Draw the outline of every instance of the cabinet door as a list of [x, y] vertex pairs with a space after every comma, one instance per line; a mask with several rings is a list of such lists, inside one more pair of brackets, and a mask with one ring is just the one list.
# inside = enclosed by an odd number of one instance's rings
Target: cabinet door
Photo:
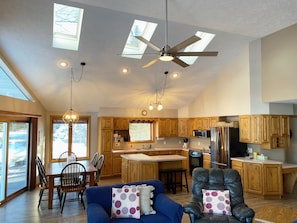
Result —
[[102, 138], [101, 145], [101, 153], [110, 152], [112, 151], [113, 139], [113, 131], [111, 130], [102, 130], [101, 133], [102, 131], [101, 140]]
[[211, 167], [210, 154], [205, 154], [204, 152], [203, 157], [203, 168], [210, 169]]
[[181, 118], [179, 119], [178, 120], [178, 136], [181, 137], [189, 137], [188, 134], [188, 125], [189, 119], [185, 118]]
[[209, 124], [209, 118], [207, 117], [203, 118], [202, 119], [202, 130], [209, 130], [210, 129]]
[[106, 153], [104, 153], [104, 163], [102, 169], [101, 176], [103, 177], [112, 176], [112, 153], [110, 152]]
[[188, 152], [189, 151], [183, 150], [181, 151], [181, 155], [187, 157], [187, 159], [182, 161], [182, 168], [187, 169], [187, 172], [189, 172], [189, 157]]
[[281, 148], [289, 148], [290, 146], [290, 131], [289, 116], [280, 116], [280, 124], [278, 140], [278, 147]]
[[188, 132], [188, 136], [191, 137], [193, 136], [193, 130], [196, 130], [194, 129], [195, 125], [195, 119], [194, 118], [190, 118], [189, 121]]
[[104, 117], [100, 118], [101, 125], [101, 129], [113, 129], [113, 117]]
[[243, 164], [244, 170], [244, 189], [246, 192], [250, 192], [252, 193], [261, 195], [263, 191], [262, 184], [262, 178], [263, 180], [262, 173], [262, 166], [261, 164], [251, 163], [245, 163]]
[[281, 196], [283, 193], [283, 183], [282, 172], [282, 168], [280, 164], [264, 164], [263, 167], [263, 178], [264, 176], [263, 185], [263, 195], [269, 195], [274, 196], [272, 195]]
[[169, 136], [167, 126], [169, 125], [169, 121], [166, 119], [159, 119], [158, 122], [158, 137], [164, 137]]
[[129, 118], [114, 118], [114, 130], [128, 130], [129, 128], [129, 120], [130, 122]]
[[251, 118], [251, 143], [260, 144], [261, 144], [262, 140], [262, 116], [260, 115], [252, 115]]
[[202, 130], [203, 129], [203, 125], [202, 118], [195, 118], [194, 125], [195, 130]]
[[244, 186], [244, 181], [243, 166], [243, 162], [235, 160], [230, 161], [232, 162], [232, 169], [234, 169], [238, 171], [241, 177], [242, 183]]
[[240, 142], [244, 142], [248, 143], [251, 142], [251, 116], [247, 115], [243, 115], [245, 116], [240, 116], [239, 119], [240, 135]]
[[171, 137], [175, 137], [178, 136], [178, 119], [174, 118], [175, 119], [170, 119], [170, 126], [169, 130], [170, 132], [169, 136]]
[[125, 154], [123, 153], [121, 154], [112, 154], [112, 168], [113, 176], [120, 175], [121, 175], [122, 161], [122, 159], [120, 155]]

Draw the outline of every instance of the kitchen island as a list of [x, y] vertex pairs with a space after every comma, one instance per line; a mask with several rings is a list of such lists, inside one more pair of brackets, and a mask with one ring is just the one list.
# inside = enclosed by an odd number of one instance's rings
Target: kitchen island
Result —
[[182, 161], [187, 159], [187, 157], [179, 155], [160, 155], [152, 156], [146, 155], [142, 153], [138, 153], [136, 154], [125, 154], [121, 155], [122, 161], [122, 182], [125, 183], [144, 180], [153, 179], [159, 179], [159, 171], [166, 169], [173, 169], [182, 168]]

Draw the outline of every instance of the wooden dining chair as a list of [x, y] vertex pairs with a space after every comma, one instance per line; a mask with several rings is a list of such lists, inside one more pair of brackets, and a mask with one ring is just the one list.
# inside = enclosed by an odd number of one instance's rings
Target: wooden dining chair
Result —
[[96, 166], [97, 170], [95, 180], [95, 185], [98, 185], [98, 180], [99, 182], [100, 177], [104, 162], [105, 156], [104, 158], [104, 154], [101, 154], [99, 157], [97, 167]]
[[[46, 176], [46, 172], [43, 164], [42, 161], [39, 156], [37, 156], [35, 162], [36, 160], [36, 165], [38, 170], [39, 184], [40, 191], [39, 192], [39, 196], [38, 207], [39, 209], [42, 199], [43, 195], [45, 190], [48, 190], [48, 180]], [[54, 184], [57, 189], [57, 191], [59, 199], [60, 201], [60, 192], [59, 183], [54, 182], [56, 183]]]
[[97, 166], [99, 157], [99, 153], [97, 151], [93, 156], [91, 160], [92, 165], [95, 167]]
[[78, 194], [78, 198], [80, 197], [81, 202], [85, 210], [85, 207], [83, 199], [83, 195], [86, 188], [86, 170], [84, 166], [80, 163], [74, 162], [75, 163], [70, 163], [68, 164], [62, 169], [60, 179], [60, 185], [61, 183], [60, 189], [60, 193], [61, 193], [60, 197], [61, 213], [63, 212], [65, 202], [67, 193], [71, 193], [75, 192]]
[[77, 161], [77, 157], [75, 153], [73, 152], [66, 151], [62, 153], [61, 153], [59, 157], [59, 162], [63, 162], [68, 161], [66, 160], [70, 158], [72, 161]]

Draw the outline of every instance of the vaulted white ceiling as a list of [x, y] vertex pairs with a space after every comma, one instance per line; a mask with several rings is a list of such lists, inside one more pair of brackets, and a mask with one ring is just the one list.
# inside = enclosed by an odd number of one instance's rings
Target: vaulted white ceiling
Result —
[[[154, 100], [155, 91], [163, 86], [164, 72], [169, 71], [165, 93], [162, 99], [165, 108], [176, 109], [189, 104], [199, 93], [216, 75], [230, 61], [251, 41], [260, 38], [284, 28], [297, 23], [297, 1], [287, 0], [207, 0], [168, 0], [168, 39], [169, 45], [173, 46], [191, 36], [198, 30], [214, 33], [215, 37], [206, 50], [219, 52], [218, 57], [201, 57], [191, 66], [183, 68], [171, 62], [159, 62], [146, 69], [141, 67], [155, 57], [150, 55], [145, 55], [141, 60], [124, 58], [119, 55], [122, 51], [132, 24], [135, 19], [158, 23], [158, 26], [151, 40], [155, 45], [163, 47], [165, 39], [165, 0], [152, 0], [148, 1], [130, 0], [59, 0], [58, 3], [84, 8], [84, 15], [79, 50], [74, 51], [52, 48], [53, 0], [0, 0], [0, 54], [34, 93], [36, 99], [40, 101], [48, 111], [64, 111], [69, 108], [70, 80], [70, 69], [61, 69], [57, 66], [57, 62], [62, 59], [68, 60], [77, 78], [80, 74], [80, 62], [86, 62], [81, 82], [73, 84], [73, 108], [80, 112], [96, 112], [102, 107], [139, 108], [146, 108], [150, 101]], [[171, 74], [177, 71], [180, 75], [180, 79], [172, 79]], [[128, 74], [123, 75], [120, 71], [124, 66], [129, 68]], [[146, 53], [155, 52], [147, 47]]]

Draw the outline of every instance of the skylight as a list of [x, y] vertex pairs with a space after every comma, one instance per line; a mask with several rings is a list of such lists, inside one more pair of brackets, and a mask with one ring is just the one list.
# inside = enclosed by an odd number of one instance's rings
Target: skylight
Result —
[[146, 22], [147, 21], [134, 20], [134, 22], [131, 29], [124, 48], [122, 52], [122, 56], [124, 57], [140, 59], [142, 58], [143, 54], [146, 49], [147, 45], [144, 43], [136, 39], [134, 36], [141, 36], [150, 41], [151, 38], [158, 24], [154, 23]]
[[60, 4], [54, 3], [53, 30], [53, 47], [71, 50], [78, 50], [80, 36], [84, 9], [73, 7]]
[[17, 79], [10, 69], [7, 66], [1, 58], [0, 59], [0, 95], [30, 101], [35, 101], [32, 97], [19, 81]]
[[[185, 48], [184, 52], [203, 52], [204, 50], [212, 40], [215, 36], [215, 34], [208, 33], [199, 31], [197, 31], [195, 35], [201, 38], [202, 39], [193, 44]], [[178, 57], [186, 63], [190, 65], [194, 63], [197, 59], [199, 57], [189, 56], [180, 56], [182, 57]]]

